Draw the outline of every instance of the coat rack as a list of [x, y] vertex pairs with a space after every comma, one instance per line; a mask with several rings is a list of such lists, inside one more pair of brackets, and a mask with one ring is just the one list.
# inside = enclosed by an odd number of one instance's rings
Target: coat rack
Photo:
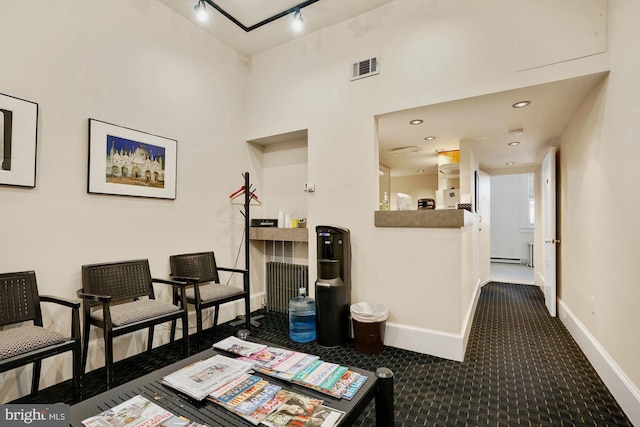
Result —
[[244, 185], [238, 190], [231, 194], [229, 197], [232, 201], [240, 196], [244, 195], [243, 211], [240, 212], [244, 217], [244, 237], [245, 259], [245, 270], [243, 273], [243, 285], [244, 291], [248, 296], [245, 300], [245, 316], [238, 316], [236, 320], [230, 323], [233, 327], [244, 323], [247, 330], [252, 326], [257, 327], [261, 324], [256, 320], [265, 317], [261, 315], [251, 318], [250, 313], [250, 240], [250, 209], [251, 201], [255, 200], [257, 204], [261, 204], [256, 194], [256, 190], [251, 188], [249, 171], [242, 174], [244, 181]]

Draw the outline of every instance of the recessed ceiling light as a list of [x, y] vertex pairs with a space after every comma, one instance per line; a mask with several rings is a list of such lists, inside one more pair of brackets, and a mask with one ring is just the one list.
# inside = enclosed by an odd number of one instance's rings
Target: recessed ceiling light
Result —
[[526, 101], [526, 100], [524, 101], [520, 101], [512, 105], [513, 108], [522, 108], [527, 106], [531, 104], [531, 101]]
[[505, 165], [513, 165], [516, 163], [514, 162], [506, 162]]
[[415, 120], [411, 120], [410, 123], [412, 125], [418, 125], [423, 123], [423, 120], [419, 119], [413, 119]]
[[508, 145], [511, 146], [516, 146], [520, 144], [520, 142], [518, 141], [511, 141], [513, 142], [509, 142]]
[[437, 138], [434, 136], [428, 136], [424, 138], [425, 140], [430, 141], [434, 140]]
[[424, 169], [419, 169], [418, 168], [417, 173], [424, 173], [425, 172]]
[[443, 149], [436, 149], [435, 152], [437, 153], [441, 153], [447, 150]]

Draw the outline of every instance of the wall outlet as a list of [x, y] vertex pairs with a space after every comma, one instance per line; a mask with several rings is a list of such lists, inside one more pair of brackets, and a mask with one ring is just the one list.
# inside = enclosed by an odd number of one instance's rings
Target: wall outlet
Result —
[[314, 192], [315, 190], [315, 183], [305, 183], [304, 187], [304, 191], [307, 192]]

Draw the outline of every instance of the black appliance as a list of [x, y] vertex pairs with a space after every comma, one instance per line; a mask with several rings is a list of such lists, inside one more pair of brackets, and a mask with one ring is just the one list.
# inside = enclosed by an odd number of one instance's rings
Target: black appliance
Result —
[[351, 302], [351, 255], [350, 232], [347, 228], [336, 226], [316, 226], [317, 244], [317, 267], [318, 277], [315, 283], [315, 290], [317, 335], [316, 339], [318, 344], [325, 347], [337, 347], [346, 344], [349, 334], [349, 314]]

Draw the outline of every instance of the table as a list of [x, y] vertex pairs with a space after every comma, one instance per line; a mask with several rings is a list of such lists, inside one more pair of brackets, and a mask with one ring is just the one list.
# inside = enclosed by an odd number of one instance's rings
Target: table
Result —
[[[176, 415], [183, 416], [191, 420], [217, 427], [253, 426], [254, 425], [233, 413], [210, 401], [196, 401], [161, 383], [163, 377], [191, 363], [224, 353], [209, 349], [124, 384], [71, 406], [70, 411], [70, 425], [74, 427], [82, 427], [83, 420], [107, 410], [139, 394], [143, 396]], [[304, 387], [257, 373], [272, 383], [276, 383], [287, 389], [309, 396], [324, 400], [324, 405], [343, 411], [345, 415], [338, 425], [349, 426], [353, 424], [372, 400], [376, 397], [376, 426], [388, 426], [389, 413], [393, 419], [393, 397], [389, 395], [389, 383], [372, 372], [350, 367], [350, 369], [367, 376], [367, 380], [351, 400], [337, 399]]]

